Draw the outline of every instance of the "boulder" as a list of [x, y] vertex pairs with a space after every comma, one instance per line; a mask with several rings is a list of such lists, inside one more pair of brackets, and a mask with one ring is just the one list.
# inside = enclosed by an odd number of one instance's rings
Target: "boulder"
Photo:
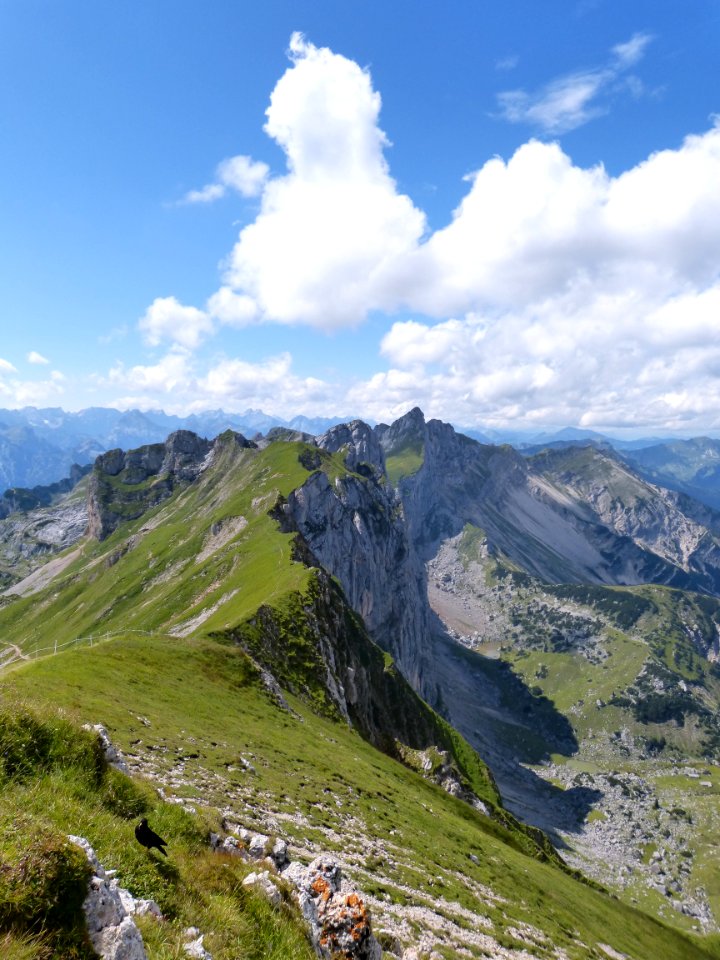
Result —
[[340, 955], [349, 960], [381, 960], [382, 950], [372, 933], [370, 915], [359, 894], [343, 881], [340, 865], [331, 857], [326, 855], [316, 858], [306, 869], [297, 863], [291, 864], [283, 873], [283, 877], [295, 886], [301, 910], [310, 927], [311, 941], [318, 956], [324, 960]]
[[93, 871], [83, 908], [86, 918], [89, 938], [94, 949], [102, 960], [147, 960], [143, 940], [134, 920], [129, 916], [123, 901], [123, 896], [132, 899], [128, 891], [121, 890], [117, 880], [110, 878], [100, 863], [92, 847], [85, 838], [69, 835], [69, 839], [84, 850]]

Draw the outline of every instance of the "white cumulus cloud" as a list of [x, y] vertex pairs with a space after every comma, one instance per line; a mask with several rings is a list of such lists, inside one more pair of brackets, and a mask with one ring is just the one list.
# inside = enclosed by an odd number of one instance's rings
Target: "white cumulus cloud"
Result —
[[47, 365], [51, 362], [49, 360], [39, 353], [35, 351], [31, 351], [27, 354], [26, 358], [29, 363], [36, 365]]
[[[720, 195], [720, 126], [687, 137], [681, 145], [658, 152], [616, 177], [600, 166], [578, 167], [558, 144], [529, 140], [507, 158], [490, 158], [468, 177], [466, 193], [447, 226], [428, 235], [425, 216], [399, 191], [386, 162], [387, 140], [379, 125], [380, 98], [368, 73], [350, 60], [293, 35], [290, 51], [293, 62], [273, 90], [265, 128], [287, 154], [287, 174], [264, 181], [257, 218], [241, 230], [220, 288], [200, 311], [171, 297], [155, 300], [140, 323], [148, 343], [156, 346], [164, 341], [191, 352], [214, 330], [272, 321], [330, 330], [359, 323], [373, 311], [411, 311], [416, 319], [397, 321], [382, 340], [381, 353], [390, 368], [342, 387], [295, 375], [285, 353], [259, 364], [227, 359], [194, 376], [192, 389], [222, 404], [295, 404], [292, 393], [317, 410], [320, 403], [385, 420], [417, 402], [431, 415], [469, 424], [484, 422], [504, 427], [518, 419], [550, 425], [573, 423], [611, 427], [699, 429], [720, 428]], [[588, 77], [588, 88], [623, 76], [642, 57], [650, 38], [643, 34], [613, 48], [609, 65]], [[595, 101], [580, 94], [575, 109], [587, 112]]]
[[152, 346], [156, 346], [167, 340], [189, 349], [196, 348], [206, 336], [213, 331], [213, 323], [208, 314], [198, 308], [181, 304], [176, 298], [172, 297], [156, 298], [139, 321], [139, 328], [148, 344]]
[[373, 89], [369, 75], [355, 63], [325, 48], [317, 48], [296, 34], [290, 43], [293, 63], [272, 92], [265, 130], [287, 153], [288, 175], [270, 180], [264, 188], [260, 213], [254, 222], [243, 229], [230, 258], [225, 285], [252, 298], [262, 319], [286, 323], [304, 323], [327, 330], [362, 322], [368, 310], [392, 302], [393, 263], [419, 240], [425, 228], [425, 217], [406, 196], [399, 194], [389, 173], [383, 151], [388, 142], [378, 123], [381, 96]]
[[229, 411], [242, 411], [248, 408], [262, 408], [268, 411], [282, 411], [289, 416], [301, 413], [313, 415], [327, 413], [343, 398], [338, 386], [312, 377], [301, 377], [293, 372], [291, 356], [285, 352], [254, 363], [237, 357], [221, 359], [202, 372], [198, 372], [198, 363], [189, 351], [173, 349], [155, 364], [128, 366], [117, 363], [106, 377], [99, 379], [98, 385], [113, 391], [112, 405], [122, 408], [152, 409], [161, 406], [169, 412], [199, 411], [221, 407]]

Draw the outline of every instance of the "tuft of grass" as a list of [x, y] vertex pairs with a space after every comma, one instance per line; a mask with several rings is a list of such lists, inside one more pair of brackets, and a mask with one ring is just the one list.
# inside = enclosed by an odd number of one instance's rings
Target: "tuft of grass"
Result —
[[97, 736], [85, 731], [77, 732], [65, 718], [57, 717], [51, 724], [39, 717], [36, 712], [26, 708], [20, 708], [0, 710], [0, 780], [23, 780], [40, 773], [48, 772], [60, 766], [75, 768], [94, 783], [98, 784], [106, 768], [102, 747]]
[[0, 929], [21, 934], [19, 942], [29, 951], [33, 941], [26, 936], [41, 933], [55, 956], [71, 958], [91, 958], [93, 954], [89, 947], [82, 908], [87, 891], [90, 869], [84, 852], [68, 840], [66, 836], [38, 818], [14, 811], [11, 817], [6, 810], [0, 817]]
[[407, 443], [406, 445], [395, 450], [386, 457], [386, 471], [389, 481], [396, 486], [402, 478], [414, 475], [422, 467], [424, 460], [424, 446], [420, 440]]

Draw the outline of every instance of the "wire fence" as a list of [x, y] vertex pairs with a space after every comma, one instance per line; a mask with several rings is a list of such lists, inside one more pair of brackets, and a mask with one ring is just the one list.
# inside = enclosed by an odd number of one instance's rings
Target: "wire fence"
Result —
[[84, 637], [79, 637], [60, 643], [56, 641], [52, 645], [23, 652], [17, 645], [8, 645], [4, 650], [0, 651], [0, 672], [14, 664], [34, 660], [46, 656], [52, 656], [72, 646], [80, 644], [86, 644], [91, 647], [119, 636], [125, 636], [129, 634], [137, 634], [147, 636], [157, 635], [150, 631], [133, 629], [124, 629], [126, 630], [91, 635]]

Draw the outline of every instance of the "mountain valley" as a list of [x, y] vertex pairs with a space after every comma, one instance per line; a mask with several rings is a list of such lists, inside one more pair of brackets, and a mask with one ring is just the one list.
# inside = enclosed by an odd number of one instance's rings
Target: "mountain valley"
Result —
[[[229, 821], [285, 837], [298, 860], [331, 850], [366, 898], [387, 956], [614, 958], [675, 957], [716, 956], [720, 895], [714, 865], [719, 786], [720, 518], [710, 507], [644, 479], [613, 452], [589, 447], [552, 450], [525, 457], [510, 448], [478, 443], [415, 409], [392, 425], [338, 424], [315, 436], [288, 431], [250, 440], [229, 430], [211, 441], [185, 430], [132, 451], [106, 451], [71, 491], [55, 491], [48, 506], [29, 503], [0, 520], [4, 593], [0, 598], [0, 691], [5, 701], [52, 715], [59, 708], [74, 722], [105, 724], [132, 770], [218, 830]], [[156, 892], [179, 926], [189, 917], [173, 892], [98, 834], [90, 842], [127, 872], [138, 896]], [[70, 833], [70, 801], [38, 815]], [[182, 956], [179, 946], [163, 945], [146, 923], [152, 957]], [[7, 804], [29, 802], [21, 783], [9, 789]], [[213, 958], [232, 957], [218, 932]], [[122, 821], [107, 829], [119, 838]]]

